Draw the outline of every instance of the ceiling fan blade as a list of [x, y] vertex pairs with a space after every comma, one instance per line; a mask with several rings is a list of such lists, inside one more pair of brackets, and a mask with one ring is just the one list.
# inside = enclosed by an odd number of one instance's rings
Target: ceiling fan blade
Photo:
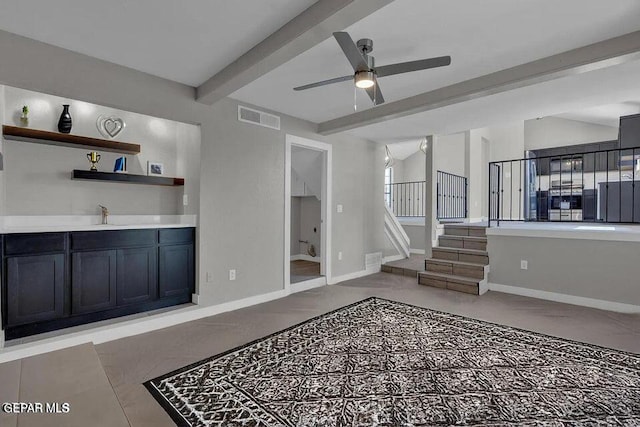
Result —
[[367, 62], [360, 51], [352, 39], [350, 35], [346, 32], [334, 32], [333, 35], [338, 43], [355, 71], [362, 71], [370, 69]]
[[365, 89], [365, 90], [371, 99], [374, 104], [375, 105], [379, 105], [385, 102], [384, 98], [381, 91], [376, 77], [374, 80], [375, 84], [374, 85], [370, 87]]
[[348, 76], [344, 76], [330, 79], [309, 84], [297, 87], [292, 90], [299, 91], [309, 89], [322, 86], [351, 80], [352, 82], [354, 78], [353, 74]]
[[451, 64], [451, 56], [443, 56], [441, 57], [437, 57], [421, 60], [399, 63], [376, 67], [375, 71], [378, 77], [383, 77], [398, 74], [446, 66]]

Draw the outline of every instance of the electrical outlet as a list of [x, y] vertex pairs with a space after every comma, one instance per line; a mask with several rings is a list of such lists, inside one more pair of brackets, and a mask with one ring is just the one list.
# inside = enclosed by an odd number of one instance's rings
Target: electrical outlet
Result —
[[183, 206], [188, 206], [188, 196], [189, 195], [185, 194], [183, 196]]
[[338, 204], [337, 207], [337, 213], [342, 213], [343, 211], [343, 206], [342, 204]]
[[236, 280], [236, 271], [235, 269], [231, 269], [230, 271], [229, 269], [229, 280], [232, 281]]
[[527, 270], [528, 268], [528, 261], [526, 260], [521, 260], [520, 266], [521, 270]]
[[342, 260], [342, 252], [340, 252], [342, 251], [338, 252], [338, 260]]
[[213, 276], [212, 272], [207, 272], [206, 275], [206, 282], [210, 283], [213, 282]]

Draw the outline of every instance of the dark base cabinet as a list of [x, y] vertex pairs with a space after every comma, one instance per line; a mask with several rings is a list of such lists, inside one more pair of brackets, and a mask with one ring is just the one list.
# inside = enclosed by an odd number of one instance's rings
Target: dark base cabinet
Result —
[[6, 260], [7, 324], [18, 325], [49, 320], [64, 317], [64, 291], [65, 277], [64, 268], [65, 260], [64, 254], [45, 254], [30, 256], [8, 257]]
[[68, 327], [189, 302], [195, 287], [195, 267], [194, 256], [195, 230], [190, 228], [57, 233], [15, 234], [2, 236], [2, 262], [3, 323], [7, 340]]

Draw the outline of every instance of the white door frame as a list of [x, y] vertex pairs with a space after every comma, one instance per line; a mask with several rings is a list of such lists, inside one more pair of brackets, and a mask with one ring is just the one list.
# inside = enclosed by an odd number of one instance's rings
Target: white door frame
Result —
[[[332, 148], [331, 144], [300, 137], [294, 135], [286, 134], [285, 139], [285, 195], [284, 230], [284, 288], [287, 293], [291, 292], [290, 273], [291, 203], [291, 153], [292, 145], [322, 152], [323, 156], [322, 184], [321, 195], [321, 243], [320, 253], [323, 278], [318, 282], [314, 281], [314, 286], [321, 286], [331, 282], [331, 261], [332, 199]], [[307, 290], [310, 286], [304, 286], [305, 281], [296, 291]]]

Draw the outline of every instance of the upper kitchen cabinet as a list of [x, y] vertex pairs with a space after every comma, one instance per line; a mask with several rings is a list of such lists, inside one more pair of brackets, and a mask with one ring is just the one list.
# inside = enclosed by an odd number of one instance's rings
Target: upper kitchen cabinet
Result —
[[640, 114], [626, 116], [620, 117], [619, 136], [619, 141], [621, 149], [640, 147]]

